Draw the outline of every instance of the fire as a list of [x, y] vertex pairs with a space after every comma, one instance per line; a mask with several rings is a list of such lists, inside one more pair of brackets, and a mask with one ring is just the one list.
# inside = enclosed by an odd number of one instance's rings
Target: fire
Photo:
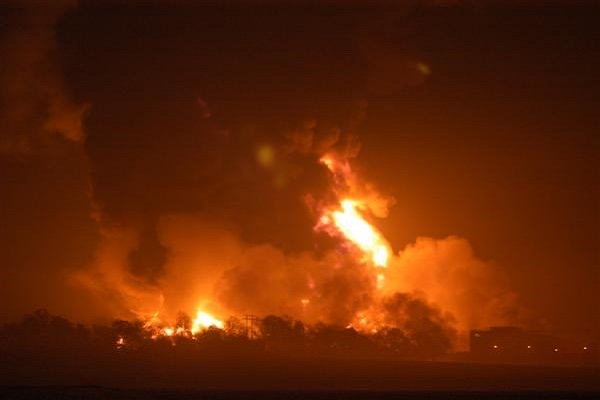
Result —
[[[390, 245], [378, 229], [368, 221], [370, 216], [385, 217], [387, 205], [389, 201], [380, 196], [371, 188], [366, 185], [356, 176], [347, 160], [337, 158], [335, 154], [328, 154], [320, 158], [320, 162], [331, 172], [333, 184], [332, 191], [337, 199], [336, 203], [321, 208], [319, 221], [314, 229], [323, 230], [332, 236], [341, 238], [345, 245], [350, 245], [359, 251], [360, 259], [363, 263], [376, 268], [373, 272], [373, 277], [376, 287], [380, 292], [384, 289], [386, 281], [386, 269], [392, 256]], [[375, 333], [379, 330], [383, 323], [383, 317], [377, 307], [364, 309], [355, 314], [348, 327], [359, 331]]]
[[[324, 231], [334, 237], [341, 239], [343, 246], [350, 246], [356, 250], [357, 260], [372, 268], [372, 276], [378, 290], [382, 290], [385, 285], [388, 264], [392, 256], [390, 245], [377, 228], [368, 221], [372, 217], [382, 217], [382, 199], [369, 188], [365, 189], [364, 183], [356, 177], [347, 159], [341, 159], [332, 153], [322, 157], [319, 161], [331, 171], [332, 181], [331, 191], [335, 196], [335, 202], [320, 205], [318, 222], [315, 229]], [[169, 338], [174, 346], [178, 337], [185, 337], [194, 340], [198, 338], [197, 334], [212, 327], [220, 329], [226, 328], [224, 322], [200, 307], [190, 321], [164, 324], [158, 312], [145, 316], [144, 327], [153, 339]], [[383, 320], [374, 310], [366, 308], [353, 317], [349, 326], [362, 331], [376, 332]], [[299, 299], [301, 310], [305, 313], [311, 309], [311, 298], [304, 297]], [[313, 291], [318, 290], [313, 276], [308, 275], [306, 285]], [[123, 341], [116, 346], [123, 346]]]
[[[351, 199], [344, 199], [341, 203], [341, 209], [332, 212], [331, 216], [336, 227], [343, 235], [348, 240], [353, 243], [367, 255], [375, 266], [382, 267], [386, 267], [388, 262], [389, 254], [388, 247], [385, 241], [375, 228], [366, 221], [358, 211], [359, 206], [359, 202]], [[325, 221], [329, 220], [328, 217]]]
[[165, 336], [171, 336], [175, 333], [175, 329], [171, 327], [167, 327], [162, 330], [164, 331], [162, 331]]
[[224, 329], [224, 325], [223, 321], [219, 320], [213, 316], [201, 310], [198, 310], [195, 318], [192, 324], [191, 332], [194, 334], [202, 330], [207, 329], [211, 327], [216, 327], [220, 329]]
[[[145, 322], [144, 327], [150, 334], [152, 339], [167, 338], [174, 338], [177, 336], [182, 336], [190, 338], [193, 338], [195, 334], [212, 327], [223, 329], [225, 325], [224, 322], [218, 319], [214, 316], [200, 309], [198, 309], [191, 325], [187, 327], [183, 326], [167, 325], [162, 325], [161, 320], [158, 315], [158, 312], [155, 313]], [[123, 345], [123, 343], [117, 343], [117, 345]]]
[[[368, 261], [377, 267], [387, 267], [390, 253], [389, 245], [377, 229], [366, 220], [363, 213], [372, 209], [368, 203], [368, 197], [353, 193], [353, 197], [342, 196], [338, 207], [334, 209], [326, 209], [323, 213], [317, 226], [329, 231], [333, 228], [335, 234], [339, 234], [362, 251]], [[324, 156], [319, 160], [332, 172], [335, 182], [342, 182], [344, 186], [348, 186], [355, 191], [356, 181], [348, 163], [337, 162], [333, 156]], [[378, 278], [378, 284], [383, 284], [383, 275], [382, 278]]]

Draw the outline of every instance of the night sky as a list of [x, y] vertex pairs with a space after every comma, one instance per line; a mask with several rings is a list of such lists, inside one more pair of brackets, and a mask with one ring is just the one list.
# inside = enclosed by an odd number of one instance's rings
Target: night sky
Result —
[[[317, 196], [327, 191], [328, 176], [315, 154], [285, 150], [292, 133], [308, 131], [321, 138], [340, 137], [336, 146], [351, 149], [353, 169], [382, 193], [395, 199], [387, 218], [374, 220], [397, 254], [420, 237], [443, 239], [454, 234], [469, 241], [475, 255], [498, 271], [517, 298], [522, 319], [529, 327], [573, 335], [598, 335], [599, 275], [599, 212], [598, 171], [600, 67], [600, 10], [595, 2], [571, 1], [464, 1], [356, 2], [221, 2], [161, 1], [105, 2], [81, 0], [77, 2], [7, 2], [0, 8], [0, 320], [13, 320], [39, 307], [83, 321], [105, 320], [119, 314], [120, 295], [106, 289], [92, 290], [80, 284], [82, 272], [100, 282], [104, 269], [93, 269], [109, 238], [135, 236], [137, 243], [117, 251], [138, 288], [161, 289], [171, 257], [183, 246], [210, 253], [214, 242], [200, 240], [171, 246], [172, 237], [195, 237], [200, 220], [249, 247], [268, 243], [288, 255], [311, 251], [318, 255], [335, 246], [335, 240], [314, 233], [315, 217], [307, 205], [307, 194]], [[195, 274], [220, 274], [225, 267], [212, 263], [195, 268]], [[275, 151], [275, 167], [266, 168], [260, 161], [265, 148]]]

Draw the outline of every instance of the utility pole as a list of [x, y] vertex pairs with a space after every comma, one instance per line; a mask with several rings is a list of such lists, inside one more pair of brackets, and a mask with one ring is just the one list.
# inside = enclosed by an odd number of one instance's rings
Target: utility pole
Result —
[[257, 337], [257, 334], [259, 318], [255, 315], [251, 314], [246, 314], [244, 318], [245, 324], [246, 335], [249, 339], [253, 339]]

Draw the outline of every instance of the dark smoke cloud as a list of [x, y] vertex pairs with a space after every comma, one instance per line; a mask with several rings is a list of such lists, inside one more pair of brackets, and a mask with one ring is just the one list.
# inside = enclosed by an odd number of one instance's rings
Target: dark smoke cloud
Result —
[[357, 312], [369, 306], [375, 295], [375, 277], [372, 272], [359, 263], [351, 256], [332, 251], [321, 258], [316, 258], [314, 254], [285, 254], [280, 250], [267, 245], [251, 248], [244, 252], [233, 267], [225, 271], [221, 279], [217, 284], [219, 299], [225, 307], [235, 313], [241, 314], [250, 312], [262, 315], [269, 314], [290, 315], [309, 323], [325, 322], [336, 325], [345, 326], [350, 323]]
[[32, 1], [10, 1], [7, 6], [11, 17], [7, 24], [7, 28], [0, 40], [0, 52], [3, 56], [3, 61], [0, 67], [0, 85], [3, 89], [0, 93], [0, 155], [23, 155], [42, 147], [47, 147], [55, 134], [69, 141], [80, 142], [84, 137], [82, 122], [90, 104], [74, 102], [69, 95], [62, 74], [57, 45], [55, 29], [57, 23], [66, 10], [74, 6], [76, 2], [67, 0], [50, 2]]
[[400, 328], [408, 338], [410, 340], [431, 354], [442, 354], [448, 351], [454, 347], [457, 334], [456, 330], [453, 325], [453, 319], [452, 315], [448, 313], [444, 314], [439, 308], [428, 303], [423, 299], [407, 293], [397, 293], [385, 299], [382, 304], [384, 312], [384, 321], [388, 325]]
[[[168, 275], [166, 267], [170, 249], [160, 242], [158, 226], [163, 215], [210, 215], [212, 219], [235, 225], [242, 241], [255, 244], [268, 243], [285, 251], [300, 251], [316, 246], [312, 229], [314, 216], [306, 205], [307, 194], [322, 194], [327, 192], [327, 172], [315, 161], [326, 152], [334, 152], [344, 158], [355, 157], [360, 149], [357, 133], [368, 109], [363, 88], [354, 82], [362, 80], [364, 59], [361, 54], [343, 59], [318, 50], [311, 44], [321, 36], [297, 37], [288, 24], [304, 23], [289, 17], [283, 23], [270, 17], [270, 28], [265, 30], [260, 12], [253, 18], [233, 17], [222, 26], [209, 29], [197, 36], [192, 28], [203, 23], [183, 15], [161, 18], [161, 36], [155, 37], [152, 13], [116, 5], [122, 12], [99, 13], [93, 4], [83, 4], [73, 15], [73, 21], [93, 17], [100, 29], [98, 36], [90, 36], [91, 42], [81, 43], [70, 37], [67, 42], [79, 52], [87, 46], [101, 48], [100, 54], [74, 53], [79, 70], [90, 69], [95, 56], [109, 61], [95, 80], [89, 83], [87, 75], [74, 76], [92, 97], [95, 107], [86, 124], [88, 135], [85, 146], [90, 162], [93, 199], [99, 223], [108, 231], [124, 230], [136, 236], [120, 266], [137, 281], [158, 288]], [[334, 29], [328, 21], [314, 19], [313, 23], [333, 34], [324, 45], [347, 49], [347, 54], [353, 54], [358, 40]], [[221, 44], [226, 35], [225, 47], [233, 45], [252, 52], [254, 59], [248, 63], [238, 63]], [[295, 49], [273, 56], [272, 46]], [[106, 38], [118, 38], [109, 49], [102, 44]], [[342, 24], [353, 24], [353, 17], [337, 17]], [[135, 59], [124, 62], [122, 56], [135, 50]], [[155, 38], [141, 44], [134, 41], [135, 36]], [[127, 93], [127, 101], [117, 100], [113, 93]], [[186, 50], [171, 54], [164, 50], [172, 47]], [[371, 53], [365, 51], [366, 62], [373, 66]], [[207, 22], [218, 8], [206, 10]], [[67, 21], [63, 32], [67, 36], [71, 25]], [[341, 77], [335, 70], [345, 70]], [[273, 43], [272, 34], [280, 37]], [[253, 31], [251, 38], [244, 31]]]
[[[368, 107], [367, 94], [385, 95], [424, 82], [429, 70], [409, 44], [390, 40], [397, 36], [398, 20], [392, 19], [376, 26], [359, 26], [354, 36], [341, 35], [325, 21], [313, 21], [333, 36], [323, 45], [340, 47], [355, 56], [343, 59], [314, 48], [312, 38], [291, 36], [288, 18], [285, 24], [273, 20], [266, 31], [260, 18], [233, 18], [223, 26], [207, 30], [203, 35], [193, 34], [200, 21], [182, 16], [171, 19], [163, 17], [161, 36], [141, 44], [131, 37], [153, 35], [152, 17], [124, 8], [122, 13], [95, 13], [96, 9], [83, 7], [72, 18], [94, 16], [104, 28], [98, 37], [120, 37], [114, 47], [106, 48], [94, 42], [108, 62], [97, 81], [79, 83], [91, 92], [95, 107], [86, 122], [88, 136], [84, 146], [90, 162], [93, 199], [102, 236], [93, 264], [73, 279], [107, 300], [114, 314], [147, 316], [157, 311], [171, 317], [181, 310], [192, 314], [199, 305], [222, 315], [251, 313], [289, 315], [310, 323], [325, 322], [343, 326], [351, 323], [356, 313], [377, 301], [375, 272], [359, 262], [352, 251], [340, 250], [338, 241], [314, 233], [315, 216], [313, 205], [332, 196], [330, 174], [317, 160], [327, 152], [342, 160], [353, 160], [361, 150], [358, 135]], [[414, 333], [428, 324], [450, 338], [443, 319], [426, 306], [440, 300], [436, 297], [412, 301], [417, 285], [402, 286], [391, 280], [390, 290], [399, 289], [409, 299], [384, 309], [393, 324], [402, 324], [399, 314], [406, 314]], [[393, 199], [378, 192], [374, 186], [357, 178], [352, 183], [368, 200], [373, 216], [385, 217]], [[223, 49], [223, 40], [253, 54], [252, 62], [240, 63]], [[136, 57], [123, 62], [120, 57], [134, 48]], [[125, 102], [103, 88], [128, 94]], [[451, 310], [462, 324], [462, 309], [455, 307]], [[272, 48], [289, 49], [273, 58]], [[427, 261], [419, 262], [415, 269], [427, 269]], [[164, 52], [172, 47], [194, 51]], [[400, 273], [390, 270], [390, 280]], [[253, 31], [252, 40], [242, 32]], [[410, 30], [400, 38], [410, 38]], [[410, 9], [399, 13], [401, 19]]]
[[1, 256], [0, 280], [2, 284], [0, 307], [1, 318], [13, 318], [34, 308], [49, 307], [79, 318], [88, 319], [95, 302], [88, 293], [69, 284], [70, 276], [80, 270], [90, 259], [98, 237], [96, 229], [90, 217], [88, 164], [81, 144], [85, 138], [83, 123], [90, 106], [73, 96], [71, 83], [64, 77], [65, 57], [57, 32], [67, 12], [74, 9], [75, 1], [9, 1], [0, 3], [0, 168], [2, 172], [0, 192], [0, 251]]
[[[71, 76], [81, 98], [89, 98], [95, 106], [85, 121], [85, 136], [81, 125], [88, 106], [70, 100], [58, 66], [56, 24], [71, 3], [57, 3], [50, 8], [18, 7], [15, 28], [3, 44], [9, 57], [0, 77], [9, 90], [3, 91], [3, 132], [0, 152], [25, 154], [50, 137], [84, 143], [95, 222], [99, 231], [93, 260], [83, 269], [69, 275], [72, 282], [95, 294], [110, 315], [146, 317], [158, 311], [170, 316], [204, 306], [221, 315], [250, 313], [290, 315], [313, 324], [321, 321], [342, 326], [352, 323], [355, 315], [378, 301], [375, 271], [358, 262], [355, 254], [334, 240], [314, 233], [315, 215], [310, 203], [331, 197], [331, 176], [317, 160], [326, 152], [346, 161], [356, 158], [361, 147], [357, 136], [367, 112], [367, 95], [390, 95], [408, 86], [423, 84], [431, 71], [420, 55], [404, 43], [391, 41], [397, 21], [385, 22], [378, 28], [360, 26], [352, 36], [337, 31], [335, 22], [354, 27], [354, 17], [336, 17], [333, 22], [307, 16], [319, 28], [299, 36], [292, 32], [306, 32], [303, 20], [290, 17], [282, 21], [267, 14], [249, 17], [244, 13], [198, 34], [199, 16], [158, 17], [123, 5], [108, 13], [88, 2], [70, 13], [61, 30], [64, 43], [70, 51]], [[444, 349], [454, 340], [453, 326], [464, 331], [473, 321], [464, 317], [465, 302], [440, 289], [445, 279], [433, 276], [435, 291], [417, 296], [418, 277], [430, 270], [432, 258], [437, 266], [467, 265], [486, 276], [488, 265], [470, 253], [436, 252], [446, 241], [416, 247], [426, 254], [414, 261], [410, 247], [397, 257], [389, 272], [390, 291], [380, 307], [386, 323], [403, 328], [408, 336]], [[392, 201], [362, 179], [357, 186], [369, 200], [372, 215], [385, 218]], [[490, 280], [474, 278], [461, 283], [465, 292], [477, 292], [472, 298], [489, 305], [485, 291], [474, 291], [476, 286], [494, 287]], [[94, 18], [96, 31], [89, 35], [74, 35], [88, 19]], [[238, 62], [239, 52], [252, 54], [254, 59], [245, 63]], [[443, 314], [449, 309], [456, 321]], [[403, 276], [404, 267], [415, 274]], [[270, 18], [266, 28], [263, 18]]]

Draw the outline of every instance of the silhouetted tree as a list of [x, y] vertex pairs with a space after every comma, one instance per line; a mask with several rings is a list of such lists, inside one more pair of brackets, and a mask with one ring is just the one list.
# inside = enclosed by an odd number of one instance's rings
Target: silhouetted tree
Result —
[[294, 334], [294, 331], [292, 325], [292, 320], [287, 318], [283, 318], [273, 315], [269, 315], [261, 320], [260, 327], [260, 331], [262, 336], [265, 340], [274, 341], [282, 341], [291, 340]]
[[394, 325], [399, 327], [409, 339], [412, 345], [411, 351], [416, 355], [429, 358], [439, 356], [448, 352], [452, 347], [452, 343], [456, 333], [451, 324], [448, 316], [442, 314], [440, 310], [429, 304], [425, 300], [406, 293], [396, 293], [384, 302], [387, 317]]
[[246, 337], [246, 326], [239, 318], [232, 316], [226, 320], [224, 329], [227, 336], [232, 337]]
[[112, 323], [112, 338], [113, 342], [118, 343], [122, 340], [124, 345], [126, 345], [129, 349], [140, 346], [146, 334], [144, 330], [143, 323], [139, 321], [130, 322], [125, 320], [117, 320]]
[[401, 355], [410, 355], [412, 345], [409, 338], [404, 333], [401, 329], [392, 327], [386, 327], [378, 331], [373, 335], [373, 339], [378, 348], [383, 351]]
[[192, 325], [191, 319], [188, 315], [183, 312], [179, 312], [177, 315], [176, 320], [176, 327], [180, 327], [187, 331], [191, 329]]

